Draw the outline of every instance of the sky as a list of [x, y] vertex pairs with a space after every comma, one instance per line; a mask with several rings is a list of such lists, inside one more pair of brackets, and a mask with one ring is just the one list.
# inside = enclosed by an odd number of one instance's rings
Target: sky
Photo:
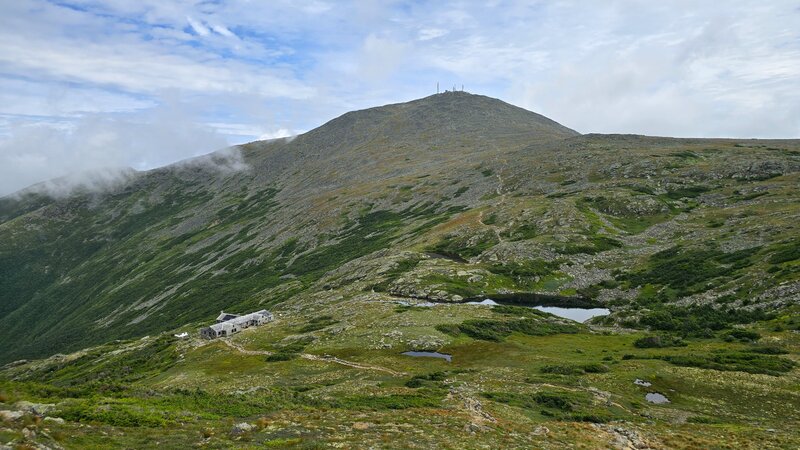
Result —
[[469, 92], [492, 96], [547, 116], [582, 133], [630, 133], [681, 137], [800, 138], [800, 1], [727, 0], [723, 2], [687, 0], [412, 1], [164, 0], [0, 0], [0, 196], [35, 183], [64, 175], [122, 167], [145, 170], [248, 141], [288, 136], [307, 131], [345, 112], [390, 103], [406, 101], [433, 94], [438, 81], [443, 88], [464, 85]]

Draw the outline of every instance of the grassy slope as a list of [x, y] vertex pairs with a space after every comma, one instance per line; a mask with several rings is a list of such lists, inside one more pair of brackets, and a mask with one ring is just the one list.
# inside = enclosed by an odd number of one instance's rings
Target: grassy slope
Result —
[[[20, 438], [22, 425], [39, 431], [41, 443], [56, 441], [69, 447], [135, 446], [158, 440], [165, 449], [202, 443], [214, 447], [269, 445], [317, 448], [332, 444], [348, 446], [374, 445], [412, 448], [489, 446], [558, 448], [565, 442], [580, 442], [588, 448], [611, 446], [619, 437], [613, 429], [635, 432], [654, 448], [688, 448], [727, 445], [737, 448], [775, 448], [796, 446], [798, 415], [798, 370], [773, 375], [680, 366], [652, 356], [749, 354], [767, 344], [779, 346], [788, 353], [767, 358], [800, 361], [800, 345], [789, 315], [749, 327], [760, 335], [759, 342], [729, 342], [722, 338], [688, 339], [686, 348], [640, 349], [633, 344], [643, 333], [594, 332], [588, 329], [542, 336], [514, 334], [496, 342], [439, 334], [434, 325], [475, 320], [515, 320], [486, 307], [447, 305], [430, 308], [399, 308], [386, 296], [365, 293], [337, 301], [341, 291], [332, 291], [300, 312], [281, 311], [277, 322], [236, 335], [232, 344], [256, 354], [243, 354], [219, 341], [177, 340], [167, 335], [96, 348], [68, 358], [39, 362], [6, 370], [0, 389], [7, 408], [19, 399], [58, 404], [52, 415], [67, 418], [66, 424], [7, 421], [6, 441]], [[263, 353], [279, 351], [300, 339], [303, 354], [335, 356], [361, 368], [299, 357], [271, 363]], [[432, 341], [439, 350], [453, 355], [453, 362], [404, 357], [402, 351], [429, 347]], [[662, 392], [672, 401], [666, 405], [650, 405], [643, 399], [646, 392]], [[230, 433], [233, 423], [254, 423], [254, 430], [240, 435]], [[323, 329], [302, 332], [320, 321], [319, 316], [327, 316]], [[653, 383], [648, 389], [632, 383], [637, 377]], [[481, 414], [467, 405], [482, 404]], [[554, 320], [538, 316], [543, 326]]]

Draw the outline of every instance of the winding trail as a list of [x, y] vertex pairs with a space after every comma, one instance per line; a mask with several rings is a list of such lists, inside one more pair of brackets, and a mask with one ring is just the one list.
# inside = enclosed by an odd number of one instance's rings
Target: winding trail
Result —
[[[308, 360], [334, 363], [361, 370], [371, 370], [384, 372], [396, 376], [403, 376], [407, 375], [405, 372], [397, 371], [381, 366], [353, 362], [330, 356], [321, 356], [303, 353], [299, 355], [302, 358]], [[250, 355], [262, 355], [267, 356], [273, 354], [273, 352], [260, 350], [249, 350], [244, 348], [239, 344], [223, 338], [221, 341], [231, 348], [243, 354]]]
[[388, 373], [394, 376], [403, 376], [407, 375], [406, 373], [397, 371], [381, 366], [358, 363], [348, 361], [332, 356], [321, 356], [309, 354], [301, 354], [300, 356], [305, 359], [317, 361], [321, 361], [330, 362], [362, 370], [373, 370]]
[[497, 421], [493, 416], [483, 409], [482, 404], [480, 401], [461, 390], [451, 388], [449, 396], [458, 398], [461, 402], [461, 409], [465, 410], [469, 415], [472, 423], [482, 427], [487, 423], [496, 423]]

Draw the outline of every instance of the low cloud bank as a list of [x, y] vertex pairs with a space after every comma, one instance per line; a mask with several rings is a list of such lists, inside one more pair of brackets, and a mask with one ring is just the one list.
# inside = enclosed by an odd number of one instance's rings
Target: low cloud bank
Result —
[[[181, 164], [199, 164], [217, 168], [224, 172], [243, 170], [246, 166], [237, 148], [228, 148], [228, 143], [222, 135], [198, 122], [191, 112], [176, 104], [168, 104], [148, 111], [122, 117], [103, 115], [86, 116], [68, 124], [17, 123], [12, 126], [10, 136], [0, 140], [0, 196], [7, 195], [35, 184], [35, 189], [56, 196], [63, 196], [76, 188], [103, 189], [130, 178], [134, 170], [147, 170], [190, 158]], [[196, 158], [216, 150], [211, 156]]]
[[236, 146], [232, 146], [214, 152], [210, 154], [204, 155], [175, 163], [174, 166], [182, 167], [207, 169], [219, 172], [222, 174], [227, 174], [244, 171], [250, 169], [245, 161], [240, 148]]

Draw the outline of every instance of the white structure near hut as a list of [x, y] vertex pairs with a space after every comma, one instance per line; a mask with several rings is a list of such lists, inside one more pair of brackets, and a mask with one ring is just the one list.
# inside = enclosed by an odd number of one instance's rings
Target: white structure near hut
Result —
[[211, 339], [229, 336], [252, 326], [260, 326], [273, 320], [273, 314], [265, 310], [261, 310], [245, 315], [240, 315], [222, 312], [216, 319], [217, 323], [208, 327], [200, 329], [200, 334], [202, 338]]

